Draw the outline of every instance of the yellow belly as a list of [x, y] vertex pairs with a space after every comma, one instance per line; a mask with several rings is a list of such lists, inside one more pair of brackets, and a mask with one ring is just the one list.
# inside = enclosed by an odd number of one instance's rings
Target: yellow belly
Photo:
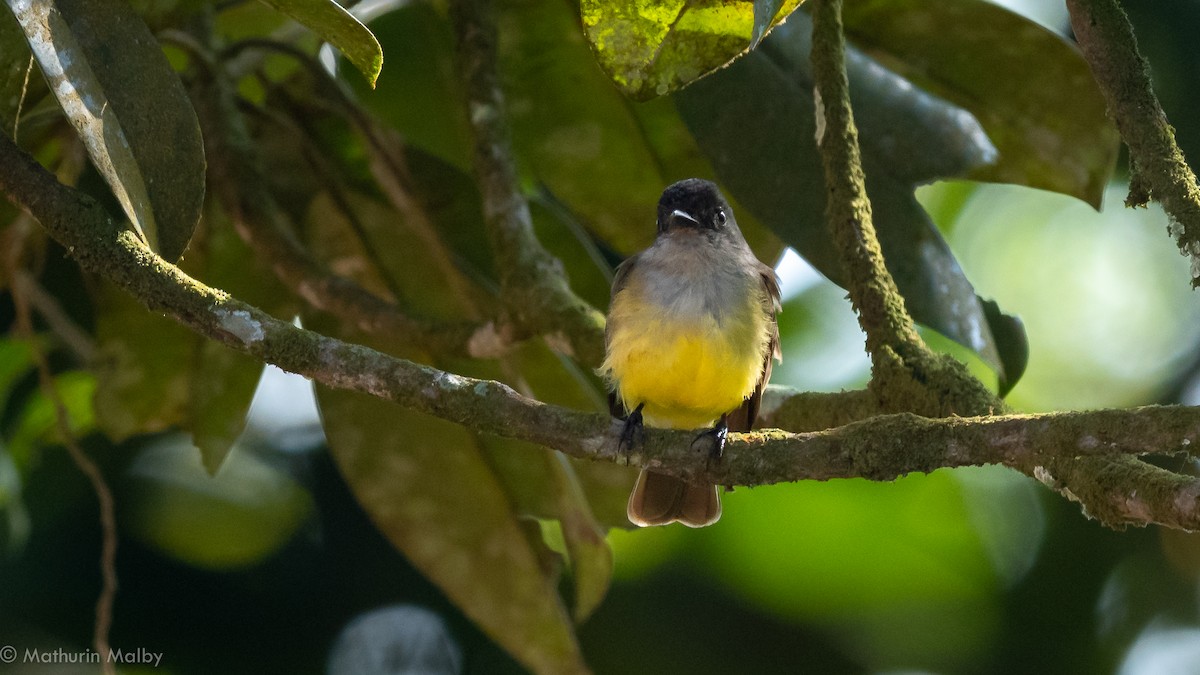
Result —
[[753, 392], [760, 376], [766, 349], [766, 318], [756, 299], [748, 298], [746, 310], [720, 324], [707, 314], [689, 322], [667, 316], [657, 306], [638, 302], [622, 293], [615, 298], [610, 313], [612, 323], [607, 356], [602, 370], [614, 385], [624, 405], [630, 410], [642, 403], [645, 422], [651, 426], [692, 429], [712, 425], [720, 416], [736, 409]]

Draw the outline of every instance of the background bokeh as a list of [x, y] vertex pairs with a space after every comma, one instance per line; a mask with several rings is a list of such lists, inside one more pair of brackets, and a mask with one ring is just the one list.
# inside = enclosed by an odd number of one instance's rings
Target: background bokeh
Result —
[[[617, 577], [606, 601], [579, 633], [588, 662], [602, 673], [1200, 673], [1200, 537], [1152, 528], [1115, 533], [1088, 520], [1077, 508], [1023, 475], [987, 466], [908, 477], [886, 485], [854, 480], [782, 485], [728, 493], [720, 525], [695, 532], [677, 527], [612, 532]], [[262, 381], [249, 428], [218, 477], [208, 478], [185, 437], [166, 434], [113, 447], [93, 433], [86, 442], [113, 480], [121, 519], [120, 581], [112, 643], [165, 653], [163, 667], [122, 672], [248, 673], [364, 672], [389, 645], [370, 631], [411, 647], [410, 672], [521, 672], [383, 539], [348, 491], [327, 455], [308, 384], [270, 370]], [[977, 290], [1024, 320], [1032, 347], [1028, 372], [1008, 398], [1016, 410], [1029, 411], [1200, 401], [1200, 297], [1189, 287], [1189, 268], [1166, 234], [1166, 218], [1158, 208], [1124, 210], [1124, 177], [1119, 171], [1100, 213], [1069, 197], [1016, 187], [953, 183], [927, 186], [920, 193]], [[0, 457], [0, 643], [26, 648], [88, 647], [98, 578], [99, 536], [91, 490], [60, 449], [43, 449], [52, 417], [44, 401], [1, 419], [10, 443]], [[869, 367], [846, 295], [789, 253], [780, 264], [787, 299], [781, 319], [785, 358], [773, 381], [803, 389], [833, 391], [863, 385]], [[1200, 159], [1200, 2], [1181, 0], [1126, 1], [1154, 73], [1155, 83], [1187, 156]], [[58, 383], [85, 429], [94, 383], [78, 372]], [[1061, 31], [1066, 12], [1052, 2], [1006, 2]], [[0, 666], [0, 672], [74, 672], [70, 666]], [[77, 281], [71, 263], [58, 259], [64, 288]], [[14, 466], [35, 456], [34, 468], [19, 482]], [[927, 332], [937, 347], [955, 351], [953, 343]], [[971, 362], [980, 377], [994, 379], [983, 365]]]

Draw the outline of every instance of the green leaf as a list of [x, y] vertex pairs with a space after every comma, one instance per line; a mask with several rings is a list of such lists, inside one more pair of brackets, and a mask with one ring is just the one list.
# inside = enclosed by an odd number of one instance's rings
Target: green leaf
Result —
[[[40, 389], [24, 404], [9, 438], [8, 449], [18, 467], [28, 466], [38, 447], [47, 444], [64, 442], [59, 433], [56, 406]], [[77, 438], [93, 431], [97, 420], [91, 403], [96, 387], [96, 380], [90, 373], [79, 371], [70, 371], [54, 376], [54, 387], [66, 410], [72, 434]]]
[[[983, 307], [943, 239], [913, 195], [915, 182], [972, 170], [994, 159], [994, 150], [963, 110], [918, 90], [857, 53], [848, 60], [852, 97], [862, 133], [863, 162], [876, 226], [887, 262], [913, 318], [978, 353], [989, 366], [1003, 374], [1009, 365], [1001, 359]], [[807, 56], [810, 22], [804, 14], [795, 14], [755, 51], [724, 70], [676, 94], [679, 109], [700, 144], [711, 157], [724, 184], [737, 199], [831, 280], [844, 286], [844, 274], [824, 218], [825, 189], [821, 162], [814, 139], [816, 125]]]
[[25, 341], [6, 338], [0, 338], [0, 415], [4, 412], [13, 388], [20, 378], [34, 368], [33, 351], [29, 343]]
[[471, 435], [461, 427], [396, 407], [392, 404], [357, 394], [318, 387], [317, 394], [330, 448], [351, 489], [382, 532], [480, 628], [531, 670], [545, 674], [585, 671], [565, 610], [557, 595], [555, 581], [544, 573], [538, 556], [514, 514], [509, 498], [492, 472]]
[[571, 565], [575, 594], [574, 618], [577, 623], [583, 623], [600, 604], [606, 595], [612, 578], [614, 564], [612, 551], [605, 538], [604, 532], [589, 508], [572, 466], [565, 456], [555, 453], [548, 458], [553, 464], [559, 488], [558, 497], [558, 517]]
[[1119, 136], [1105, 113], [1104, 102], [1079, 51], [1063, 38], [1008, 10], [983, 0], [850, 0], [844, 10], [848, 38], [918, 86], [969, 111], [980, 122], [999, 152], [999, 162], [970, 171], [965, 177], [986, 181], [1021, 184], [1075, 196], [1098, 208], [1119, 152]]
[[[734, 0], [581, 0], [580, 7], [585, 34], [602, 69], [624, 94], [637, 100], [645, 100], [670, 93], [726, 65], [749, 49], [766, 32], [755, 19], [766, 14], [774, 2], [767, 2], [760, 8], [759, 3]], [[772, 16], [771, 25], [777, 25], [800, 5], [800, 0], [783, 0]]]
[[96, 300], [96, 332], [99, 351], [94, 368], [98, 381], [95, 402], [96, 414], [101, 430], [116, 442], [139, 434], [164, 431], [183, 421], [188, 404], [190, 363], [196, 347], [194, 335], [170, 319], [148, 311], [122, 291], [105, 283], [98, 292]]
[[345, 56], [366, 78], [372, 87], [375, 83], [382, 69], [383, 57], [382, 48], [372, 32], [334, 0], [262, 0], [267, 4], [282, 13], [294, 19], [340, 50]]
[[[194, 337], [194, 350], [190, 357], [190, 374], [187, 407], [182, 424], [192, 435], [193, 442], [199, 450], [203, 466], [210, 474], [215, 475], [244, 429], [247, 415], [263, 369], [262, 362], [211, 340]], [[196, 246], [195, 256], [203, 265], [202, 277], [209, 283], [230, 292], [240, 299], [282, 316], [289, 316], [294, 312], [282, 310], [287, 294], [270, 273], [259, 265], [253, 254], [234, 231], [233, 225], [215, 208], [210, 208], [205, 222], [207, 226]]]
[[216, 475], [245, 426], [246, 419], [262, 370], [262, 363], [213, 341], [206, 341], [198, 345], [198, 353], [192, 362], [193, 370], [190, 381], [189, 404], [184, 425], [192, 434], [193, 442], [199, 450], [203, 466], [210, 475]]
[[149, 29], [123, 0], [6, 0], [23, 29], [31, 49], [68, 119], [79, 133], [93, 162], [112, 190], [132, 224], [153, 249], [172, 262], [182, 256], [195, 227], [204, 195], [204, 154], [198, 123], [187, 94]]
[[1002, 397], [1007, 395], [1023, 375], [1029, 360], [1030, 348], [1023, 322], [1017, 317], [1003, 313], [995, 300], [982, 300], [982, 305], [997, 348], [998, 354], [1004, 367], [1000, 373], [998, 394]]

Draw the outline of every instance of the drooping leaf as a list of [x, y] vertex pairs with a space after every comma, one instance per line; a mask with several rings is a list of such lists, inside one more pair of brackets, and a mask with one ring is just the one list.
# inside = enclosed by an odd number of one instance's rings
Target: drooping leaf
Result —
[[[191, 356], [188, 401], [183, 425], [192, 435], [193, 442], [199, 450], [203, 466], [211, 474], [216, 474], [244, 429], [247, 414], [263, 369], [262, 364], [255, 359], [210, 340], [195, 338], [195, 348]], [[282, 288], [257, 261], [219, 210], [214, 207], [209, 209], [203, 238], [198, 243], [198, 262], [203, 263], [203, 278], [209, 283], [231, 292], [241, 299], [285, 317], [291, 312], [281, 311], [281, 307], [289, 304]]]
[[341, 51], [346, 57], [366, 78], [373, 87], [382, 69], [383, 53], [380, 44], [371, 31], [334, 0], [262, 0], [267, 4], [305, 26]]
[[26, 34], [29, 46], [65, 113], [81, 137], [94, 164], [109, 185], [130, 220], [153, 249], [172, 262], [182, 255], [195, 227], [203, 198], [205, 161], [198, 123], [187, 94], [146, 25], [124, 0], [6, 0]]
[[94, 368], [97, 376], [96, 414], [102, 431], [116, 442], [139, 434], [163, 431], [183, 421], [188, 402], [190, 362], [196, 348], [193, 335], [170, 319], [149, 312], [122, 291], [106, 284], [101, 287], [96, 300], [96, 334], [99, 350]]
[[[595, 462], [573, 462], [560, 453], [542, 452], [542, 456], [548, 475], [543, 487], [550, 504], [550, 517], [557, 519], [571, 571], [575, 600], [572, 615], [579, 624], [595, 610], [607, 593], [613, 572], [613, 554], [604, 534], [608, 527], [629, 527], [625, 507], [635, 474], [627, 467]], [[514, 383], [528, 394], [544, 402], [581, 409], [603, 409], [606, 404], [593, 382], [574, 368], [572, 362], [539, 343], [527, 343], [516, 350], [508, 362], [522, 374], [520, 382]], [[585, 493], [580, 479], [593, 483], [607, 479], [617, 486], [615, 490]], [[597, 510], [611, 519], [605, 520], [597, 517]]]
[[771, 16], [771, 25], [777, 25], [800, 5], [800, 0], [758, 3], [733, 0], [706, 0], [699, 2], [684, 0], [581, 0], [580, 7], [585, 34], [601, 68], [626, 95], [637, 100], [645, 100], [670, 93], [726, 65], [753, 46], [766, 31], [756, 19], [770, 12], [770, 5], [779, 5]]
[[613, 573], [613, 553], [606, 540], [604, 531], [593, 515], [587, 503], [572, 466], [563, 455], [557, 454], [549, 459], [555, 463], [557, 482], [559, 488], [557, 513], [571, 565], [575, 594], [574, 619], [578, 623], [585, 621], [601, 603], [607, 593]]
[[845, 6], [845, 22], [848, 38], [916, 85], [967, 110], [978, 120], [1000, 153], [998, 162], [973, 169], [966, 177], [985, 181], [1021, 184], [1075, 196], [1098, 208], [1117, 158], [1120, 142], [1115, 128], [1105, 115], [1105, 104], [1079, 51], [1063, 38], [1006, 9], [986, 0], [850, 0]]
[[197, 346], [197, 353], [193, 361], [194, 368], [190, 382], [189, 402], [185, 426], [192, 434], [193, 441], [200, 453], [203, 466], [210, 474], [215, 475], [244, 429], [247, 414], [262, 372], [261, 363], [212, 341], [205, 341]]
[[317, 394], [331, 450], [352, 491], [386, 537], [488, 635], [536, 673], [578, 672], [584, 669], [567, 615], [558, 597], [554, 580], [547, 578], [501, 484], [493, 474], [470, 433], [456, 425], [398, 408], [391, 404], [354, 393], [318, 388]]
[[982, 300], [982, 305], [997, 348], [999, 357], [1004, 366], [1000, 373], [998, 394], [1002, 397], [1007, 395], [1023, 375], [1029, 359], [1030, 346], [1021, 318], [1003, 313], [995, 300]]
[[[852, 96], [860, 129], [867, 189], [885, 258], [913, 318], [977, 352], [1002, 378], [1010, 365], [1002, 361], [982, 306], [948, 247], [913, 195], [915, 182], [968, 172], [995, 159], [995, 151], [967, 112], [918, 90], [858, 53], [848, 60]], [[718, 174], [733, 195], [833, 282], [845, 285], [841, 264], [824, 219], [825, 189], [820, 158], [814, 138], [816, 125], [807, 54], [811, 24], [804, 14], [794, 14], [787, 24], [777, 28], [761, 47], [724, 70], [676, 94], [675, 99], [686, 122], [717, 167]]]

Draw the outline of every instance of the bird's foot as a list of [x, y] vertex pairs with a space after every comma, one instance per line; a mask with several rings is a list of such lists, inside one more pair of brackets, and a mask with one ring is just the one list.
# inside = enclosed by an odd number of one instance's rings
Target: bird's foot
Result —
[[642, 411], [644, 404], [640, 404], [625, 417], [618, 445], [618, 451], [626, 455], [626, 457], [636, 449], [642, 446], [644, 439], [644, 425]]
[[695, 452], [707, 451], [706, 467], [711, 466], [712, 462], [720, 463], [723, 454], [728, 432], [728, 425], [726, 419], [723, 415], [720, 420], [711, 428], [699, 434], [692, 442], [691, 447]]

